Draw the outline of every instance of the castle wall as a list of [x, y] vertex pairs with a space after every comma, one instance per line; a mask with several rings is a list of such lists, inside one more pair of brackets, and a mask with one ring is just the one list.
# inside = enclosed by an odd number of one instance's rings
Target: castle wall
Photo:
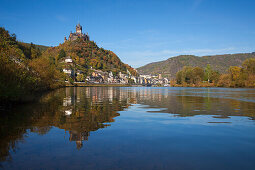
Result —
[[69, 41], [73, 41], [79, 38], [83, 39], [85, 41], [89, 41], [89, 36], [85, 34], [82, 33], [82, 27], [78, 24], [76, 27], [76, 33], [70, 33], [68, 40]]

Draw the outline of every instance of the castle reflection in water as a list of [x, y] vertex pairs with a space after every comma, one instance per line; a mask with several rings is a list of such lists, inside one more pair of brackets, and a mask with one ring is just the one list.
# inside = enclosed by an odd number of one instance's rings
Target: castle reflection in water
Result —
[[54, 127], [60, 129], [64, 129], [69, 136], [69, 142], [76, 142], [76, 148], [80, 149], [85, 145], [84, 142], [88, 140], [91, 132], [96, 131], [101, 128], [105, 128], [109, 126], [115, 121], [114, 118], [120, 115], [119, 113], [132, 105], [138, 104], [137, 107], [153, 108], [153, 112], [160, 112], [169, 113], [173, 116], [180, 116], [211, 115], [214, 119], [221, 118], [228, 119], [232, 116], [246, 116], [253, 120], [255, 116], [255, 101], [249, 102], [254, 96], [254, 92], [247, 90], [244, 94], [242, 89], [218, 89], [174, 88], [153, 88], [143, 87], [139, 88], [125, 87], [71, 87], [56, 90], [45, 95], [41, 98], [40, 102], [23, 106], [4, 112], [0, 121], [1, 132], [0, 151], [1, 149], [0, 161], [5, 161], [10, 154], [11, 150], [15, 150], [16, 144], [20, 141], [24, 140], [25, 135], [29, 132], [36, 133], [42, 135], [46, 134]]
[[70, 125], [67, 128], [67, 125], [64, 129], [69, 131], [70, 136], [69, 139], [71, 141], [75, 141], [78, 150], [83, 146], [83, 141], [87, 141], [90, 134], [90, 131], [94, 131], [100, 128], [103, 128], [110, 125], [105, 123], [114, 121], [114, 117], [118, 116], [120, 115], [116, 112], [128, 107], [129, 103], [129, 98], [127, 92], [117, 91], [112, 87], [108, 88], [67, 88], [63, 91], [65, 95], [63, 99], [63, 114], [66, 124]]

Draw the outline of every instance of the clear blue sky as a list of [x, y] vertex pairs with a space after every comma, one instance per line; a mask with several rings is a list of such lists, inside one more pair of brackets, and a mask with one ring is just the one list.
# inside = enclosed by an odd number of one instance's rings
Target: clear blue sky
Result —
[[71, 31], [75, 31], [75, 26], [79, 20], [83, 28], [84, 32], [88, 32], [90, 36], [99, 46], [113, 51], [125, 62], [134, 67], [138, 67], [151, 62], [164, 60], [170, 57], [182, 54], [206, 55], [232, 53], [247, 52], [255, 52], [255, 0], [69, 0], [0, 0], [0, 24], [11, 32], [16, 34], [18, 39], [22, 41], [51, 46], [55, 46], [63, 42], [64, 36], [68, 36]]

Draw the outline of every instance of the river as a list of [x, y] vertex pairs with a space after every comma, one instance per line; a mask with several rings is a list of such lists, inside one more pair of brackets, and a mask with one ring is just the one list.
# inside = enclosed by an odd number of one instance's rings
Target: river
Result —
[[0, 137], [0, 168], [7, 169], [190, 169], [240, 169], [251, 170], [255, 168], [255, 89], [207, 88], [141, 87], [70, 87], [56, 90], [43, 95], [39, 102], [26, 104], [7, 110], [1, 110], [0, 126], [1, 132]]

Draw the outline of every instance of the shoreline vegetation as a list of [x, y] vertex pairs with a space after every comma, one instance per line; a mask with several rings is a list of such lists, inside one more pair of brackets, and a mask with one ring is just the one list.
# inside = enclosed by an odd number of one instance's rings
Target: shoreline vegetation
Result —
[[176, 74], [176, 79], [170, 81], [170, 85], [174, 87], [220, 87], [241, 88], [254, 88], [255, 86], [255, 58], [251, 58], [247, 59], [243, 62], [241, 67], [235, 66], [230, 66], [226, 73], [222, 74], [212, 69], [210, 65], [208, 64], [206, 68], [197, 67], [185, 66]]
[[28, 44], [22, 43], [16, 40], [16, 35], [14, 34], [10, 35], [8, 31], [1, 27], [0, 28], [0, 65], [1, 63], [0, 72], [0, 99], [1, 103], [22, 103], [31, 101], [36, 99], [38, 95], [46, 91], [58, 88], [64, 86], [64, 74], [57, 69], [49, 58], [42, 55], [43, 50], [33, 44]]

